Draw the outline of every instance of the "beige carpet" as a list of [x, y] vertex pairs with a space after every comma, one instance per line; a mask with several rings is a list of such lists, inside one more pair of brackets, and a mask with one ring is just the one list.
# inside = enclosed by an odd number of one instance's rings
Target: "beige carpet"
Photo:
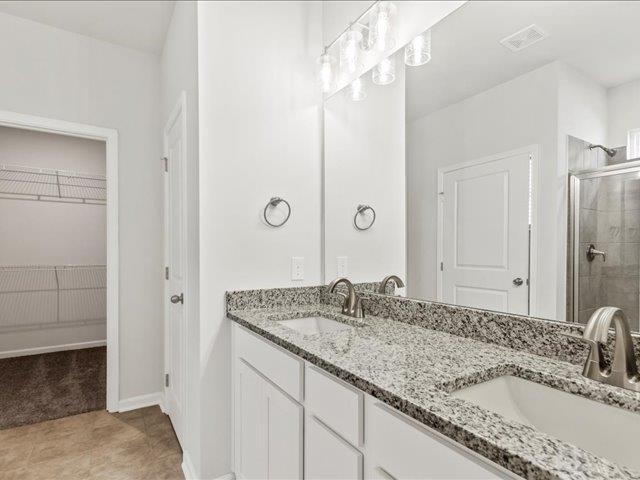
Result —
[[0, 430], [78, 414], [90, 411], [104, 409], [106, 404], [106, 346], [97, 348], [84, 349], [5, 359], [0, 359]]

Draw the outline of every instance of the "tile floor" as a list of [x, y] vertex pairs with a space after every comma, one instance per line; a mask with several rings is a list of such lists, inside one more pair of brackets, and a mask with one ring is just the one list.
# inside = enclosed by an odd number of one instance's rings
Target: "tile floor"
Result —
[[68, 480], [91, 479], [127, 480], [175, 480], [184, 478], [181, 469], [182, 453], [168, 417], [156, 406], [123, 413], [111, 414], [101, 410], [0, 431], [0, 480]]

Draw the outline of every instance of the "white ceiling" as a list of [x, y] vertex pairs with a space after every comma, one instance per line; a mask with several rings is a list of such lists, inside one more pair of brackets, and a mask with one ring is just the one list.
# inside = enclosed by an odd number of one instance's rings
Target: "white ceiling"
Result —
[[[637, 29], [640, 24], [640, 2], [607, 1], [471, 1], [432, 28], [432, 60], [422, 67], [407, 67], [407, 119], [414, 119], [453, 104], [553, 61], [560, 60], [573, 66], [605, 87], [611, 87], [640, 78], [640, 36]], [[519, 52], [512, 52], [499, 43], [501, 39], [534, 23], [547, 32], [549, 37]]]
[[161, 52], [175, 1], [0, 1], [0, 11], [9, 14], [127, 47], [153, 53]]

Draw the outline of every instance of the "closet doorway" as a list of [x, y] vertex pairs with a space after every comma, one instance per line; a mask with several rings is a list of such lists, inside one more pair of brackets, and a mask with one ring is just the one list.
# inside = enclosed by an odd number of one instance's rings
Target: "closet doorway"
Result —
[[118, 298], [117, 131], [109, 129], [4, 111], [0, 111], [0, 377], [1, 429], [102, 409], [118, 411]]

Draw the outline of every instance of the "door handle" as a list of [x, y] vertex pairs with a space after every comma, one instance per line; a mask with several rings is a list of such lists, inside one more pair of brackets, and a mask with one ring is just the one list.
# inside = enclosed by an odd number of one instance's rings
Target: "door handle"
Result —
[[514, 279], [513, 280], [513, 284], [516, 286], [521, 286], [524, 282], [522, 278], [518, 277]]
[[184, 294], [182, 293], [179, 295], [172, 295], [170, 298], [171, 303], [176, 304], [178, 303], [183, 304], [184, 302]]

